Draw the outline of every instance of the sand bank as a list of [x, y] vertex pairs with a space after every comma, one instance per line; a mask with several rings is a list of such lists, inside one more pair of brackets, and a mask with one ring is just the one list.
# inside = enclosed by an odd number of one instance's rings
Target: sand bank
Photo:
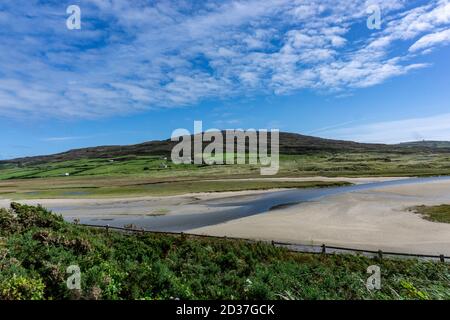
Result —
[[422, 219], [419, 215], [406, 211], [408, 207], [422, 204], [431, 205], [450, 203], [450, 181], [440, 181], [428, 183], [388, 187], [372, 190], [360, 191], [322, 198], [317, 200], [253, 216], [231, 221], [218, 225], [191, 230], [190, 232], [210, 235], [240, 237], [267, 240], [276, 240], [296, 243], [313, 244], [323, 244], [378, 250], [431, 254], [443, 254], [450, 255], [450, 224], [432, 222]]

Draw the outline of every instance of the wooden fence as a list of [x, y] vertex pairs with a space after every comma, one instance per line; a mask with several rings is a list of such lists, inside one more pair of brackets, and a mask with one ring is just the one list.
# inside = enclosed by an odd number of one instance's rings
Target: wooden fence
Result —
[[442, 254], [438, 255], [431, 255], [407, 253], [391, 252], [387, 252], [380, 250], [368, 250], [343, 247], [331, 246], [324, 244], [319, 245], [309, 244], [302, 244], [272, 241], [260, 241], [252, 239], [229, 237], [224, 236], [224, 237], [178, 232], [152, 231], [151, 230], [117, 227], [105, 225], [77, 224], [86, 227], [100, 228], [105, 229], [107, 233], [111, 230], [141, 234], [149, 233], [152, 234], [160, 234], [180, 236], [185, 236], [197, 238], [222, 239], [243, 241], [253, 243], [264, 242], [278, 247], [282, 247], [294, 252], [321, 254], [337, 254], [341, 253], [360, 254], [371, 257], [376, 257], [381, 258], [388, 257], [413, 258], [439, 261], [444, 263], [450, 261], [450, 257]]

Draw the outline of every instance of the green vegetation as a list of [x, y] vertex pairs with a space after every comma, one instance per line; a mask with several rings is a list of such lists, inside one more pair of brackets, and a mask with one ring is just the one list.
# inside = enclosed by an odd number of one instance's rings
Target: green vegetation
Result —
[[[0, 210], [0, 299], [252, 299], [450, 299], [450, 264], [411, 260], [373, 260], [361, 256], [341, 255], [317, 255], [292, 253], [268, 244], [229, 240], [207, 239], [195, 237], [147, 234], [128, 234], [88, 228], [65, 222], [60, 216], [54, 215], [41, 207], [31, 207], [13, 203], [10, 210]], [[374, 264], [380, 265], [382, 273], [382, 290], [369, 292], [365, 286], [367, 267]], [[71, 265], [79, 265], [81, 272], [81, 290], [68, 290], [66, 286], [66, 268]]]
[[[170, 169], [174, 169], [173, 165], [163, 157], [152, 156], [144, 157], [138, 157], [131, 156], [109, 159], [85, 159], [29, 165], [24, 165], [20, 166], [11, 164], [0, 165], [0, 179], [15, 179], [38, 178], [61, 177], [67, 173], [71, 176], [101, 176], [138, 175], [154, 175], [165, 170], [165, 165]], [[187, 165], [179, 165], [175, 169], [182, 170]]]
[[[71, 175], [65, 179], [85, 177], [120, 177], [131, 176], [135, 178], [180, 178], [185, 177], [202, 179], [206, 178], [249, 177], [256, 177], [260, 175], [259, 167], [255, 165], [202, 165], [188, 164], [176, 165], [166, 158], [161, 156], [129, 156], [120, 158], [102, 159], [85, 159], [29, 165], [0, 164], [0, 180], [63, 177], [67, 174]], [[278, 176], [289, 176], [296, 177], [316, 175], [329, 176], [408, 176], [441, 175], [450, 174], [450, 155], [445, 153], [427, 153], [405, 154], [371, 152], [361, 153], [335, 153], [319, 152], [310, 154], [292, 155], [280, 155], [280, 169]]]
[[437, 222], [446, 223], [450, 223], [450, 205], [442, 204], [444, 205], [432, 206], [424, 206], [426, 205], [417, 206], [410, 208], [410, 210], [422, 215], [425, 219], [430, 221]]
[[16, 180], [12, 185], [7, 183], [0, 183], [0, 195], [7, 198], [17, 199], [66, 198], [91, 198], [153, 196], [165, 196], [189, 193], [210, 192], [238, 191], [247, 190], [264, 190], [276, 188], [305, 188], [338, 186], [349, 185], [349, 183], [343, 182], [305, 181], [279, 181], [249, 180], [245, 181], [223, 180], [183, 180], [179, 181], [149, 180], [125, 178], [126, 179], [116, 179], [112, 178], [85, 180], [77, 180], [53, 178], [53, 179]]
[[341, 176], [353, 177], [370, 176], [419, 176], [450, 175], [450, 155], [445, 153], [427, 153], [405, 154], [369, 152], [367, 153], [321, 153], [310, 155], [301, 155], [303, 156], [291, 155], [281, 156], [280, 160], [281, 166], [280, 175], [307, 176], [316, 175], [332, 177]]
[[[260, 175], [260, 168], [255, 165], [216, 165], [174, 164], [164, 156], [130, 156], [107, 159], [85, 159], [25, 165], [10, 164], [0, 164], [0, 196], [14, 199], [25, 198], [66, 198], [89, 197], [130, 196], [159, 195], [171, 195], [189, 192], [216, 192], [223, 191], [258, 190], [273, 188], [294, 188], [333, 185], [333, 184], [279, 181], [264, 180]], [[388, 176], [426, 176], [450, 174], [450, 155], [445, 153], [428, 153], [406, 154], [373, 152], [357, 153], [342, 153], [316, 152], [316, 153], [297, 155], [280, 155], [280, 170], [276, 177], [308, 177], [315, 176], [338, 177]], [[249, 180], [233, 181], [233, 179], [245, 179], [248, 178], [259, 179], [253, 181]]]

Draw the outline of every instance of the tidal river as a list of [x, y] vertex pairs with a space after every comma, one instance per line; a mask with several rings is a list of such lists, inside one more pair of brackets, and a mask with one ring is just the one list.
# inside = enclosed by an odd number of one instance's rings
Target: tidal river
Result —
[[[143, 214], [147, 208], [147, 200], [134, 200], [108, 203], [108, 201], [99, 202], [94, 204], [64, 205], [48, 205], [47, 207], [57, 213], [61, 213], [69, 222], [76, 218], [80, 219], [80, 223], [96, 225], [107, 225], [121, 227], [128, 224], [132, 224], [136, 227], [154, 231], [166, 231], [179, 232], [219, 224], [232, 220], [255, 215], [282, 207], [313, 200], [317, 201], [324, 197], [350, 192], [380, 188], [390, 186], [424, 183], [443, 180], [450, 180], [450, 177], [430, 177], [428, 178], [412, 178], [370, 183], [341, 187], [337, 187], [302, 189], [294, 189], [268, 192], [247, 196], [226, 197], [221, 199], [206, 200], [198, 201], [202, 206], [207, 207], [208, 211], [199, 213], [193, 212], [178, 214], [161, 214], [152, 216]], [[119, 214], [123, 211], [128, 214]]]

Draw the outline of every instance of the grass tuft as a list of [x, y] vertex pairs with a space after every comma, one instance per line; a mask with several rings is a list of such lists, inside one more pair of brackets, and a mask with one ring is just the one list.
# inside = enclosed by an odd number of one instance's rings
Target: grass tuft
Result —
[[409, 209], [409, 210], [422, 215], [424, 219], [435, 222], [446, 223], [450, 223], [450, 205], [444, 204], [443, 205], [431, 206], [424, 206], [426, 205], [416, 206]]

